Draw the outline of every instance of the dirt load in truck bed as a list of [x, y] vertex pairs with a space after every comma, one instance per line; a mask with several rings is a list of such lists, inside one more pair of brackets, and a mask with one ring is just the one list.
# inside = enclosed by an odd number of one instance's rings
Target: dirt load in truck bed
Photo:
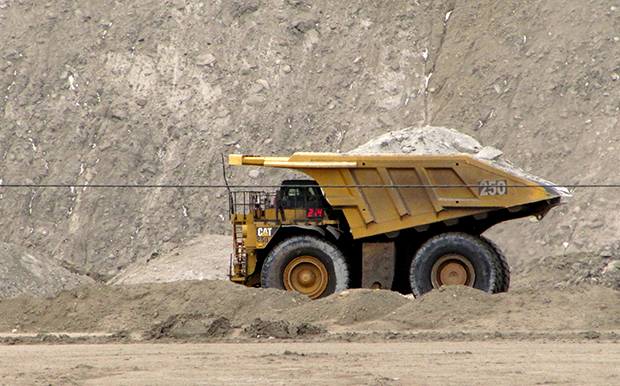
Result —
[[527, 173], [502, 157], [503, 152], [491, 146], [484, 146], [474, 138], [456, 130], [443, 127], [426, 126], [419, 128], [410, 128], [386, 133], [346, 153], [351, 155], [374, 154], [399, 154], [422, 155], [452, 155], [464, 153], [469, 154], [492, 165], [522, 177], [545, 184], [553, 184], [540, 178]]

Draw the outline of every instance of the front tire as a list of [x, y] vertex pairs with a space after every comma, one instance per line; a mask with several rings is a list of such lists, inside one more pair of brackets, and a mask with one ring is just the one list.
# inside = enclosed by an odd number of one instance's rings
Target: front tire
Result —
[[296, 291], [314, 299], [324, 297], [348, 288], [349, 282], [349, 272], [344, 255], [335, 245], [317, 237], [305, 235], [292, 237], [284, 240], [275, 247], [268, 255], [263, 265], [261, 273], [261, 287], [266, 288], [273, 288]]
[[451, 232], [438, 235], [426, 241], [417, 251], [412, 261], [410, 269], [410, 282], [413, 294], [418, 297], [434, 289], [446, 285], [464, 285], [491, 293], [495, 292], [498, 258], [494, 249], [489, 246], [486, 242], [475, 236], [465, 233]]

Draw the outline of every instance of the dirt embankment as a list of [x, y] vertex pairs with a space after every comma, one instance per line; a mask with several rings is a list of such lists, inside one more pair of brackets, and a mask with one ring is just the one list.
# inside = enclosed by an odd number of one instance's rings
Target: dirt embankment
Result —
[[[616, 183], [618, 111], [620, 107], [618, 56], [620, 48], [618, 7], [602, 0], [494, 3], [444, 0], [406, 2], [260, 1], [250, 0], [216, 3], [177, 0], [164, 3], [150, 0], [83, 2], [0, 1], [0, 38], [4, 43], [0, 59], [0, 178], [3, 184], [67, 184], [65, 188], [2, 188], [0, 212], [0, 240], [27, 247], [45, 257], [59, 259], [99, 277], [110, 278], [134, 261], [172, 250], [203, 234], [228, 232], [225, 189], [173, 188], [147, 189], [69, 187], [73, 185], [120, 184], [222, 184], [221, 155], [236, 152], [269, 155], [289, 155], [295, 151], [348, 151], [386, 132], [430, 124], [457, 129], [498, 150], [523, 170], [561, 184]], [[616, 189], [576, 189], [571, 206], [553, 212], [540, 224], [519, 221], [497, 228], [491, 238], [503, 248], [511, 261], [575, 252], [619, 253]], [[276, 172], [250, 176], [247, 169], [229, 169], [229, 178], [236, 183], [272, 184], [283, 176]]]
[[[620, 96], [620, 6], [604, 1], [491, 2], [487, 1], [364, 2], [250, 0], [229, 2], [155, 1], [44, 2], [0, 0], [0, 155], [0, 236], [4, 296], [29, 291], [52, 298], [24, 295], [0, 300], [1, 331], [128, 331], [138, 337], [179, 336], [290, 335], [352, 330], [403, 331], [455, 329], [511, 331], [596, 331], [613, 331], [619, 324], [617, 276], [620, 253], [617, 189], [576, 188], [570, 205], [555, 209], [539, 224], [526, 219], [492, 228], [488, 236], [501, 246], [515, 270], [512, 290], [508, 294], [488, 295], [460, 288], [437, 291], [415, 301], [390, 292], [352, 291], [314, 302], [289, 293], [249, 289], [218, 281], [80, 287], [53, 295], [56, 291], [89, 281], [84, 272], [102, 281], [116, 276], [117, 283], [215, 278], [207, 262], [226, 274], [229, 252], [201, 255], [200, 248], [215, 248], [205, 235], [229, 232], [225, 189], [98, 187], [92, 185], [198, 185], [222, 183], [221, 155], [233, 152], [269, 155], [288, 155], [295, 151], [349, 151], [377, 136], [408, 127], [442, 126], [456, 129], [493, 148], [527, 172], [561, 184], [617, 184]], [[228, 168], [228, 178], [236, 183], [273, 184], [284, 175]], [[42, 188], [38, 184], [60, 184], [64, 187]], [[27, 184], [13, 189], [6, 184]]]

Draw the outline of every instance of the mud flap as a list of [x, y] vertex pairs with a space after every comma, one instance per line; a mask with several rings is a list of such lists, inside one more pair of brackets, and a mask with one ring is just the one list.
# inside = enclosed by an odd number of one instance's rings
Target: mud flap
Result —
[[395, 246], [393, 241], [386, 243], [363, 243], [362, 248], [362, 288], [377, 288], [390, 289], [394, 280], [395, 260]]

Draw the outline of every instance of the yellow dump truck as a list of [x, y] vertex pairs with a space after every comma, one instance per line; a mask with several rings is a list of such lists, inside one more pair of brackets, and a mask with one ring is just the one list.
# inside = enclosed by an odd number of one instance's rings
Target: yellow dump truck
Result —
[[349, 155], [325, 153], [296, 153], [289, 157], [264, 157], [233, 154], [229, 156], [229, 164], [294, 169], [309, 175], [312, 180], [285, 180], [274, 191], [230, 190], [230, 206], [234, 243], [230, 277], [232, 281], [247, 285], [298, 291], [312, 298], [320, 298], [348, 288], [386, 288], [418, 296], [443, 285], [466, 285], [491, 293], [508, 291], [510, 276], [509, 265], [499, 248], [481, 234], [493, 225], [507, 220], [529, 216], [543, 217], [550, 209], [564, 201], [568, 194], [566, 189], [498, 167], [469, 155], [418, 156], [414, 155]]

